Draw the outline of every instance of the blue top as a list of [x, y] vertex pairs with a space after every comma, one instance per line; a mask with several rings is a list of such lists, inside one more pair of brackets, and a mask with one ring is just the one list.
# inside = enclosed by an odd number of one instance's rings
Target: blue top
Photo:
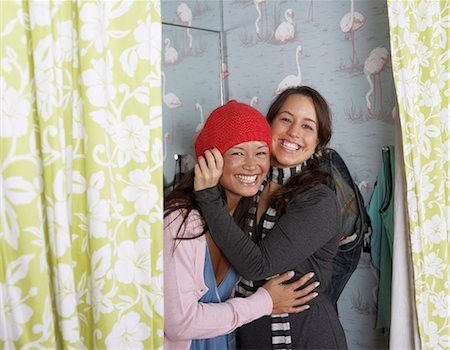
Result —
[[[219, 286], [216, 285], [216, 281], [212, 265], [208, 244], [206, 244], [206, 250], [204, 268], [204, 277], [205, 283], [209, 290], [199, 300], [199, 302], [206, 303], [219, 303], [227, 300], [230, 296], [240, 276], [233, 267], [230, 267], [227, 273]], [[196, 339], [192, 341], [190, 349], [193, 350], [223, 350], [234, 349], [236, 348], [234, 332], [227, 335], [223, 335], [207, 339]]]

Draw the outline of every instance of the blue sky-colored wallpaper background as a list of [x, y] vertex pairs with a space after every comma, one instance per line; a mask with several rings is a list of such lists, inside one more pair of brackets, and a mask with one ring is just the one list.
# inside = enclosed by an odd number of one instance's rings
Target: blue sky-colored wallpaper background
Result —
[[[329, 103], [332, 111], [334, 132], [331, 144], [345, 160], [367, 203], [369, 199], [381, 166], [381, 147], [394, 143], [394, 123], [392, 113], [396, 100], [391, 69], [387, 7], [385, 0], [353, 0], [353, 18], [359, 22], [351, 28], [347, 23], [351, 16], [352, 0], [192, 0], [188, 1], [162, 0], [162, 15], [165, 22], [219, 31], [223, 28], [224, 66], [221, 65], [219, 35], [213, 32], [163, 25], [163, 70], [166, 78], [164, 95], [168, 95], [163, 104], [163, 123], [165, 152], [164, 171], [166, 182], [173, 178], [175, 164], [173, 153], [193, 155], [193, 141], [196, 135], [196, 127], [201, 121], [200, 109], [195, 105], [200, 103], [204, 118], [221, 103], [220, 85], [224, 87], [225, 100], [234, 99], [248, 103], [252, 101], [254, 106], [265, 114], [281, 81], [288, 75], [293, 75], [300, 84], [312, 86], [322, 93]], [[387, 341], [386, 337], [373, 331], [376, 304], [373, 297], [376, 286], [376, 273], [364, 257], [340, 300], [340, 313], [351, 349], [385, 348]], [[170, 104], [171, 96], [169, 92], [179, 97], [180, 103]], [[179, 57], [174, 61], [173, 49], [177, 51]]]

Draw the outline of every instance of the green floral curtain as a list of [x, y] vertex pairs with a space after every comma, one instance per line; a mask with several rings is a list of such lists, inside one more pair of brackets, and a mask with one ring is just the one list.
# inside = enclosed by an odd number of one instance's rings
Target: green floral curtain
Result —
[[161, 18], [159, 1], [1, 1], [1, 48], [0, 201], [0, 349], [162, 349], [163, 338], [162, 257], [162, 162], [160, 77]]
[[450, 52], [449, 47], [450, 5], [448, 0], [434, 1], [389, 0], [388, 4], [393, 72], [399, 104], [407, 187], [407, 201], [413, 262], [415, 293], [419, 329], [422, 349], [448, 349], [450, 345], [450, 264], [449, 257], [450, 235], [450, 114], [449, 106], [450, 82]]

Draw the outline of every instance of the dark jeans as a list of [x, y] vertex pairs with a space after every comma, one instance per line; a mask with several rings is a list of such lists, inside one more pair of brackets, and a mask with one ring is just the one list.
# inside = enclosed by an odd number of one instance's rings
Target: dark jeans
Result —
[[349, 247], [345, 247], [348, 245], [344, 245], [339, 248], [338, 252], [333, 261], [332, 285], [330, 298], [335, 307], [337, 312], [337, 302], [340, 296], [351, 276], [356, 269], [360, 259], [362, 251], [363, 245], [363, 239], [360, 239], [359, 242], [354, 242], [348, 243]]

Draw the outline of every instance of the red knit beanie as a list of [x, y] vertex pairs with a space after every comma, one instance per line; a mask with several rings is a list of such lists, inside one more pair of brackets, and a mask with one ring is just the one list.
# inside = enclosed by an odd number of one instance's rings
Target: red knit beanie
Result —
[[194, 143], [195, 151], [197, 157], [203, 155], [206, 150], [216, 147], [222, 155], [230, 148], [241, 143], [251, 141], [259, 141], [266, 142], [271, 151], [271, 131], [270, 126], [262, 114], [254, 108], [246, 104], [232, 100], [212, 111], [207, 119], [203, 128], [198, 135]]

